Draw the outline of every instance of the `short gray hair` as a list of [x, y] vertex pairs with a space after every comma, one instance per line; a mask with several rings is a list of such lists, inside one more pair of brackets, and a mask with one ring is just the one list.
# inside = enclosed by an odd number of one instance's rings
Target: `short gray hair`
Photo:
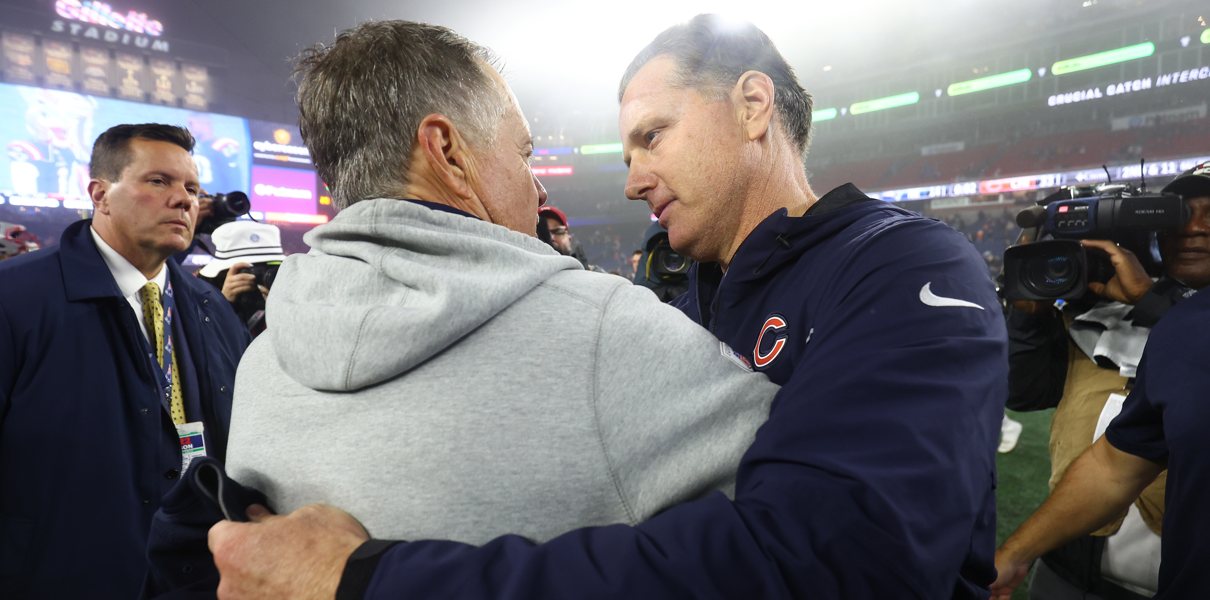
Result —
[[478, 143], [491, 143], [495, 128], [506, 109], [506, 99], [486, 71], [496, 60], [488, 50], [443, 27], [404, 21], [368, 22], [340, 33], [331, 45], [318, 44], [304, 51], [296, 61], [297, 101], [300, 113], [300, 130], [320, 177], [328, 184], [336, 207], [341, 210], [360, 200], [382, 197], [402, 197], [408, 182], [406, 171], [422, 118], [435, 112], [448, 116], [467, 137]]
[[717, 15], [700, 14], [689, 21], [672, 27], [662, 32], [634, 58], [619, 84], [618, 97], [620, 101], [631, 81], [642, 67], [659, 56], [670, 56], [676, 61], [677, 67], [672, 85], [694, 89], [710, 95], [723, 94], [732, 88], [744, 72], [752, 70], [769, 75], [775, 86], [774, 103], [781, 126], [804, 161], [808, 150], [812, 115], [812, 98], [800, 84], [792, 68], [765, 34], [754, 25], [729, 23]]

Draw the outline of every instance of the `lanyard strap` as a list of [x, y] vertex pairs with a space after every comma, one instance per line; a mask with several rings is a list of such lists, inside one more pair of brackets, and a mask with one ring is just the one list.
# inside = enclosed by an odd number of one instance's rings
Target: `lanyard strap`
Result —
[[173, 344], [172, 325], [175, 314], [175, 306], [174, 295], [171, 281], [167, 279], [165, 289], [161, 299], [163, 313], [161, 342], [163, 361], [158, 363], [153, 361], [161, 377], [162, 388], [165, 393], [165, 400], [172, 398], [173, 384]]

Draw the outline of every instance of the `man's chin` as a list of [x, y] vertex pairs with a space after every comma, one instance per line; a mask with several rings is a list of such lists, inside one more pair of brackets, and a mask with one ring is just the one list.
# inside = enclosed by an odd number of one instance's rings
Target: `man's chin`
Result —
[[1195, 269], [1182, 269], [1178, 267], [1172, 268], [1168, 271], [1169, 276], [1177, 280], [1194, 289], [1201, 289], [1210, 286], [1210, 269], [1201, 266]]
[[696, 248], [696, 240], [679, 230], [669, 230], [668, 235], [668, 242], [670, 247], [679, 254], [693, 258]]
[[191, 246], [193, 240], [192, 236], [189, 237], [177, 236], [169, 242], [162, 246], [162, 250], [169, 255], [174, 255], [188, 250]]

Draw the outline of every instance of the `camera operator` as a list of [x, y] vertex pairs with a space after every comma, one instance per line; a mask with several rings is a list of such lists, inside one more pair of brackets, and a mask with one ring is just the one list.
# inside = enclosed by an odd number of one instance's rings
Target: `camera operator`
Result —
[[[1154, 282], [1133, 252], [1106, 240], [1082, 240], [1083, 247], [1106, 253], [1114, 273], [1107, 282], [1088, 282], [1089, 295], [1060, 307], [1040, 301], [1015, 301], [1010, 304], [1008, 323], [1010, 346], [1010, 388], [1008, 408], [1016, 410], [1056, 409], [1052, 420], [1050, 444], [1053, 489], [1076, 458], [1091, 444], [1120, 409], [1130, 389], [1151, 327], [1176, 303], [1210, 284], [1210, 166], [1204, 163], [1180, 175], [1162, 191], [1180, 195], [1189, 206], [1191, 217], [1180, 230], [1159, 233], [1159, 242], [1164, 275]], [[1142, 491], [1132, 506], [1099, 529], [1043, 555], [1030, 588], [1032, 598], [1149, 598], [1157, 591], [1166, 471]]]
[[219, 288], [254, 337], [266, 328], [264, 316], [265, 302], [278, 267], [285, 256], [281, 247], [280, 229], [273, 225], [247, 221], [235, 221], [218, 226], [212, 234], [215, 260], [205, 265], [199, 272], [199, 276]]
[[635, 271], [632, 281], [637, 285], [651, 289], [662, 302], [671, 302], [686, 292], [689, 286], [688, 272], [693, 263], [692, 259], [673, 250], [669, 242], [668, 231], [658, 223], [652, 223], [645, 233], [643, 245], [632, 259]]

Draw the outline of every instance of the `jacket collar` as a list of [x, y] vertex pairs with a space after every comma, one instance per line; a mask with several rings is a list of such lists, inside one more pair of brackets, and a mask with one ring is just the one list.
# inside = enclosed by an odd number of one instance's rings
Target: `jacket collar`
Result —
[[[742, 242], [725, 274], [717, 263], [702, 263], [694, 265], [689, 274], [689, 296], [696, 304], [699, 322], [708, 328], [719, 305], [718, 294], [725, 275], [731, 288], [762, 280], [799, 256], [818, 241], [809, 238], [828, 235], [830, 228], [843, 228], [852, 217], [838, 220], [833, 217], [844, 209], [863, 203], [881, 206], [886, 205], [882, 201], [870, 198], [851, 183], [846, 183], [825, 194], [800, 217], [790, 217], [786, 209], [780, 209], [761, 222]], [[729, 294], [734, 301], [743, 295]]]
[[[68, 301], [79, 301], [100, 298], [125, 298], [102, 255], [91, 235], [91, 219], [86, 219], [70, 224], [61, 236], [59, 248], [59, 258], [62, 270], [64, 288]], [[170, 258], [166, 263], [167, 272], [175, 284], [182, 280], [180, 268]]]
[[121, 298], [123, 297], [109, 269], [96, 246], [90, 232], [91, 219], [85, 219], [69, 225], [60, 238], [59, 254], [67, 299], [73, 301], [110, 297]]

